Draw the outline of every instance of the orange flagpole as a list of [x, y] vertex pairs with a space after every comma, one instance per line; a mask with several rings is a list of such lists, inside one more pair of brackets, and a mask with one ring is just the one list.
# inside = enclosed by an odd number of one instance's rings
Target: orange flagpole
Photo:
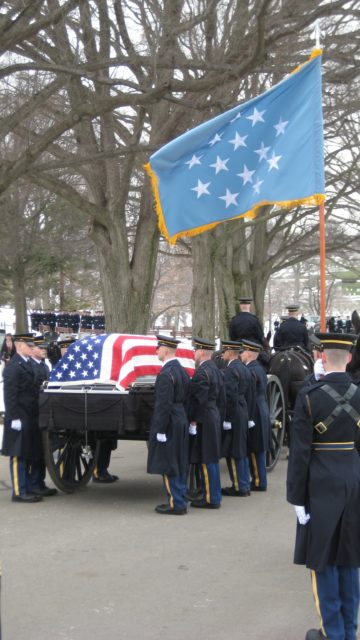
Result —
[[324, 203], [319, 205], [319, 224], [320, 246], [320, 329], [322, 332], [326, 331], [326, 277], [325, 273], [326, 255], [325, 225], [325, 210]]

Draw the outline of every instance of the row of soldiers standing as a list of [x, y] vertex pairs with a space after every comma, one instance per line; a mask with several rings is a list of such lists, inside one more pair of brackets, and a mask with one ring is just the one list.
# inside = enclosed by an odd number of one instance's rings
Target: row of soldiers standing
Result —
[[[266, 453], [270, 445], [270, 421], [266, 397], [266, 372], [257, 360], [262, 347], [259, 343], [250, 340], [222, 342], [222, 356], [227, 366], [224, 370], [219, 368], [212, 357], [215, 349], [215, 342], [201, 338], [193, 338], [196, 371], [191, 381], [175, 356], [178, 340], [165, 336], [158, 336], [157, 353], [164, 366], [157, 377], [155, 388], [155, 404], [150, 431], [148, 463], [148, 472], [162, 475], [168, 502], [157, 506], [155, 510], [160, 514], [183, 515], [187, 512], [188, 497], [187, 478], [189, 463], [196, 465], [201, 477], [201, 491], [199, 499], [191, 499], [191, 506], [196, 508], [217, 509], [221, 506], [222, 496], [247, 497], [251, 491], [266, 491], [267, 485], [266, 470]], [[231, 483], [229, 487], [221, 488], [219, 461], [221, 457], [226, 458]]]

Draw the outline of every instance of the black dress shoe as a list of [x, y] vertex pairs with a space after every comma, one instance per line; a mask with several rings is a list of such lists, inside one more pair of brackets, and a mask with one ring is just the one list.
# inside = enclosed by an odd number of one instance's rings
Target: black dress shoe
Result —
[[263, 492], [267, 491], [267, 487], [259, 486], [257, 486], [253, 484], [251, 484], [251, 491], [258, 491]]
[[35, 495], [31, 494], [23, 494], [21, 495], [13, 495], [12, 497], [12, 501], [14, 502], [27, 503], [33, 503], [38, 502], [42, 500], [42, 497], [40, 496]]
[[222, 495], [226, 496], [230, 496], [245, 497], [250, 496], [250, 491], [243, 491], [237, 490], [236, 491], [234, 487], [226, 487], [221, 490]]
[[187, 513], [187, 509], [186, 508], [180, 509], [176, 508], [172, 508], [167, 504], [161, 504], [163, 505], [158, 505], [155, 509], [156, 512], [160, 514], [171, 515], [183, 515]]
[[314, 629], [310, 629], [306, 634], [305, 640], [326, 640], [326, 636], [324, 636], [321, 630]]
[[58, 494], [58, 490], [54, 488], [44, 487], [43, 488], [35, 489], [32, 490], [31, 493], [36, 496], [46, 497], [50, 497]]
[[221, 507], [221, 503], [209, 503], [202, 499], [198, 501], [194, 501], [190, 503], [192, 507], [198, 508], [209, 509], [218, 509]]
[[102, 483], [113, 483], [117, 481], [119, 479], [117, 475], [113, 475], [107, 472], [97, 476], [93, 476], [93, 482]]

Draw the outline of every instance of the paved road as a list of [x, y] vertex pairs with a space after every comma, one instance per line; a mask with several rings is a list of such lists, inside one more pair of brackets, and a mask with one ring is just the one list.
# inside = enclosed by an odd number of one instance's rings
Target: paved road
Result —
[[[319, 623], [313, 606], [308, 571], [292, 564], [295, 517], [291, 508], [285, 501], [286, 459], [281, 460], [269, 478], [269, 491], [243, 499], [226, 498], [220, 511], [191, 510], [186, 517], [169, 517], [157, 515], [152, 508], [163, 500], [160, 477], [145, 474], [146, 449], [144, 443], [122, 442], [112, 458], [111, 471], [120, 475], [120, 481], [113, 485], [90, 485], [83, 491], [70, 495], [62, 494], [35, 504], [24, 505], [11, 503], [7, 458], [0, 458], [0, 511], [1, 555], [3, 568], [2, 593], [3, 640], [184, 640], [190, 638], [201, 640], [303, 640], [306, 630]], [[223, 466], [224, 485], [228, 483]]]

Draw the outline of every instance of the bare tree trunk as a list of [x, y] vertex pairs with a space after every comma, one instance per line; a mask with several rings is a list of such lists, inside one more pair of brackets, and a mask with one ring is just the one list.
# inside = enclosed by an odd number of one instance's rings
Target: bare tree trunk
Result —
[[25, 333], [29, 331], [28, 326], [26, 302], [25, 287], [25, 271], [22, 263], [18, 263], [14, 269], [12, 278], [14, 295], [14, 303], [16, 322], [16, 333]]
[[208, 339], [214, 338], [215, 334], [215, 290], [214, 283], [213, 246], [213, 237], [209, 232], [196, 237], [192, 241], [193, 263], [193, 286], [191, 300], [193, 335], [199, 336]]

